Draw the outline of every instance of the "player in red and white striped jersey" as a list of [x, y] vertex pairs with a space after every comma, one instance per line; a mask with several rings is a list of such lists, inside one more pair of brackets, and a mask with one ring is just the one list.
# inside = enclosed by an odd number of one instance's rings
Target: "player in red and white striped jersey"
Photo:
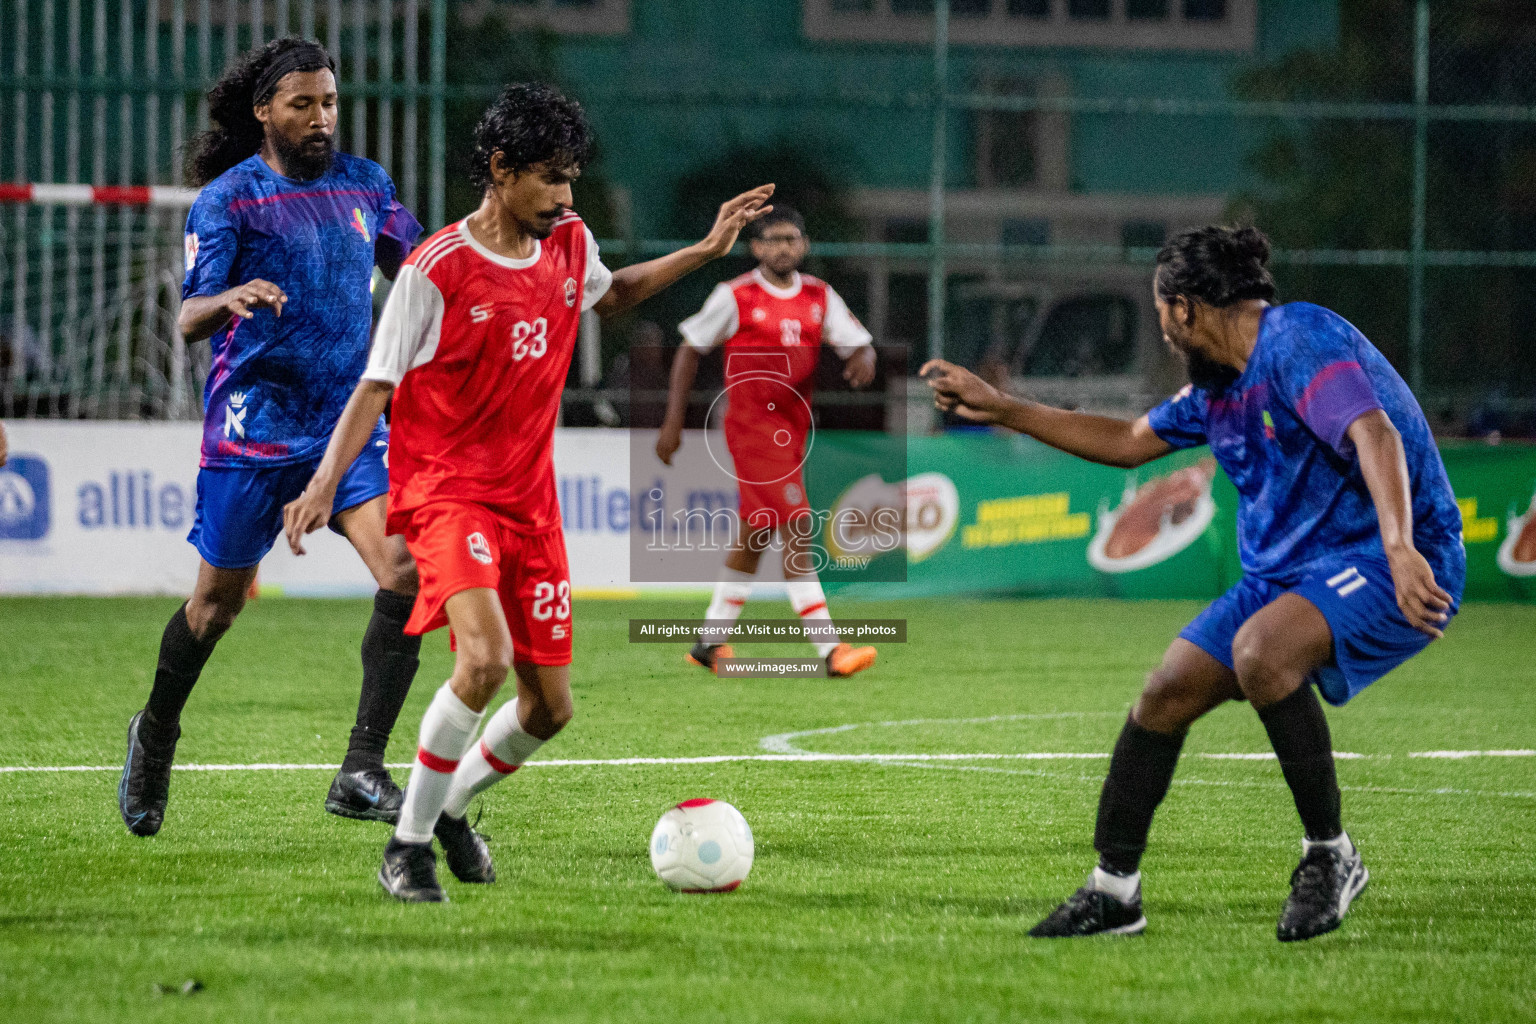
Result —
[[[366, 369], [306, 493], [286, 509], [288, 542], [300, 554], [303, 535], [324, 525], [339, 475], [366, 441], [369, 428], [393, 397], [388, 531], [403, 534], [417, 563], [421, 585], [407, 633], [450, 625], [458, 654], [453, 677], [439, 690], [423, 718], [417, 760], [378, 879], [390, 894], [407, 901], [442, 901], [431, 843], [436, 834], [451, 870], [463, 882], [491, 882], [495, 874], [485, 842], [463, 819], [470, 799], [516, 769], [572, 717], [570, 584], [552, 461], [554, 428], [583, 310], [606, 316], [633, 306], [730, 249], [742, 228], [768, 211], [769, 185], [727, 201], [705, 240], [665, 257], [612, 272], [602, 265], [592, 234], [571, 210], [571, 185], [590, 153], [591, 137], [580, 107], [544, 85], [509, 86], [476, 128], [474, 170], [484, 196], [478, 211], [439, 232], [412, 253], [390, 294]], [[489, 718], [479, 743], [470, 748], [488, 706], [512, 668], [518, 695]]]
[[701, 355], [723, 344], [725, 351], [725, 382], [730, 398], [723, 426], [739, 489], [739, 516], [744, 533], [729, 550], [697, 643], [687, 656], [691, 662], [714, 671], [716, 659], [733, 655], [725, 639], [749, 596], [763, 551], [776, 533], [783, 541], [783, 567], [792, 608], [818, 636], [813, 644], [832, 676], [850, 676], [871, 666], [877, 657], [874, 647], [854, 647], [838, 641], [808, 545], [816, 526], [806, 495], [802, 471], [811, 424], [811, 390], [822, 344], [829, 344], [845, 362], [844, 377], [854, 387], [866, 387], [874, 378], [876, 362], [871, 336], [831, 286], [798, 270], [809, 250], [801, 214], [781, 203], [752, 226], [751, 249], [759, 264], [753, 271], [716, 287], [701, 310], [678, 326], [685, 343], [679, 350], [672, 371], [667, 415], [657, 440], [657, 455], [668, 465], [680, 445], [686, 407]]

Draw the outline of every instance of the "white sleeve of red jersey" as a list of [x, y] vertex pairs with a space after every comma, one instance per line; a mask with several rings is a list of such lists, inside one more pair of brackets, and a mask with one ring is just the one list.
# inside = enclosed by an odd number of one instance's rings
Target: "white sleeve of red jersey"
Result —
[[840, 295], [829, 286], [826, 291], [827, 305], [823, 325], [823, 340], [832, 345], [839, 356], [847, 360], [857, 348], [871, 344], [873, 337], [851, 312]]
[[401, 270], [389, 293], [375, 336], [363, 379], [383, 381], [398, 385], [408, 370], [430, 363], [438, 347], [443, 320], [444, 298], [437, 286], [414, 265], [405, 265]]
[[583, 289], [583, 312], [591, 309], [608, 291], [612, 283], [613, 273], [601, 261], [597, 243], [590, 229], [583, 225], [587, 243], [586, 271]]
[[686, 344], [702, 353], [706, 353], [735, 334], [739, 328], [738, 306], [734, 292], [727, 283], [720, 283], [710, 294], [700, 311], [679, 324], [679, 331]]

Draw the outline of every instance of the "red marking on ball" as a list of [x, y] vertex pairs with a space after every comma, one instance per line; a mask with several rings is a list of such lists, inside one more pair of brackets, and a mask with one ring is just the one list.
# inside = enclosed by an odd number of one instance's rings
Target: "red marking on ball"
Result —
[[710, 798], [696, 798], [687, 800], [676, 805], [680, 809], [685, 809], [704, 806], [711, 804], [716, 801]]

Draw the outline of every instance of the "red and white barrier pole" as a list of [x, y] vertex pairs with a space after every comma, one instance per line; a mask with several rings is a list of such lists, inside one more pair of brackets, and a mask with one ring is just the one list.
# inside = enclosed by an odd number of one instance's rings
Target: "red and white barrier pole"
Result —
[[145, 206], [155, 208], [186, 208], [191, 206], [198, 193], [197, 189], [166, 186], [94, 186], [82, 184], [54, 184], [0, 183], [0, 203], [22, 203], [34, 205], [95, 206]]

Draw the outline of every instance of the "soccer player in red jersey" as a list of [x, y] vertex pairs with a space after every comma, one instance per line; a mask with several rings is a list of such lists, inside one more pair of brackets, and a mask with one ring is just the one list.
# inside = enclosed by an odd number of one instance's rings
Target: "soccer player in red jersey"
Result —
[[[589, 155], [593, 140], [580, 106], [544, 85], [515, 85], [506, 89], [476, 127], [472, 173], [484, 191], [481, 206], [466, 219], [441, 230], [412, 253], [389, 296], [366, 370], [305, 493], [286, 509], [288, 543], [301, 554], [303, 535], [325, 525], [339, 476], [365, 443], [371, 426], [393, 398], [388, 530], [402, 534], [419, 567], [420, 589], [406, 632], [419, 634], [449, 624], [458, 654], [453, 677], [437, 692], [422, 721], [418, 753], [395, 832], [385, 850], [379, 881], [390, 894], [405, 901], [443, 901], [431, 841], [436, 834], [453, 875], [464, 882], [491, 882], [495, 875], [487, 846], [463, 819], [470, 799], [513, 771], [573, 717], [568, 668], [572, 649], [570, 586], [552, 458], [554, 428], [583, 310], [606, 316], [633, 306], [730, 249], [743, 227], [768, 211], [769, 184], [725, 202], [708, 237], [671, 255], [611, 272], [600, 261], [594, 237], [572, 210], [571, 186]], [[470, 746], [510, 667], [516, 674], [517, 696], [489, 719], [478, 744]]]
[[758, 265], [753, 271], [716, 287], [701, 310], [678, 326], [684, 340], [673, 365], [667, 414], [657, 440], [656, 453], [667, 465], [680, 446], [685, 412], [701, 355], [723, 344], [725, 351], [725, 383], [731, 399], [723, 426], [734, 465], [744, 534], [731, 545], [700, 635], [687, 660], [713, 671], [717, 658], [733, 654], [724, 640], [748, 599], [762, 553], [777, 533], [782, 539], [784, 573], [792, 608], [821, 638], [813, 642], [832, 676], [850, 676], [871, 666], [877, 657], [874, 647], [854, 647], [837, 641], [808, 544], [817, 524], [806, 497], [802, 471], [811, 425], [810, 393], [822, 343], [829, 343], [845, 361], [844, 378], [854, 387], [866, 387], [875, 377], [876, 361], [870, 335], [831, 286], [798, 270], [810, 249], [802, 217], [783, 203], [753, 224], [750, 246]]

